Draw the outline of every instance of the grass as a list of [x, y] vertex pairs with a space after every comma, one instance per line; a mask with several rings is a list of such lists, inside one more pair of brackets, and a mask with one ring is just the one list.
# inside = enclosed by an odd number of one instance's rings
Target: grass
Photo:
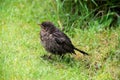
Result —
[[[120, 55], [120, 36], [119, 32], [120, 30], [120, 26], [115, 29], [109, 29], [103, 30], [105, 29], [96, 30], [96, 26], [99, 26], [99, 24], [96, 24], [92, 27], [88, 29], [84, 30], [78, 28], [78, 27], [71, 31], [66, 32], [66, 33], [71, 39], [74, 45], [80, 49], [87, 51], [90, 55], [91, 56], [85, 56], [81, 55], [77, 52], [76, 51], [77, 55], [73, 55], [70, 58], [67, 54], [64, 59], [61, 60], [57, 55], [54, 59], [55, 60], [44, 60], [41, 56], [45, 55], [43, 54], [48, 54], [44, 49], [40, 43], [39, 34], [40, 29], [37, 23], [45, 20], [49, 20], [53, 22], [57, 25], [58, 18], [56, 14], [52, 13], [53, 12], [51, 6], [53, 4], [49, 5], [51, 0], [45, 0], [47, 1], [41, 0], [28, 1], [26, 0], [4, 0], [6, 1], [1, 1], [0, 6], [0, 13], [1, 11], [0, 20], [0, 80], [119, 80], [120, 76]], [[75, 34], [73, 35], [70, 34]]]

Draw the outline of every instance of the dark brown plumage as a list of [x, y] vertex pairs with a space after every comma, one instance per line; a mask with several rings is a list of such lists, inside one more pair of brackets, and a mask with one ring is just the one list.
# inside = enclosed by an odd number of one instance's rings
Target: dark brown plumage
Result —
[[57, 28], [55, 27], [53, 23], [49, 22], [45, 21], [47, 22], [43, 22], [39, 25], [41, 26], [40, 36], [41, 42], [45, 49], [49, 52], [53, 54], [63, 55], [67, 53], [74, 53], [75, 55], [75, 51], [73, 50], [76, 50], [84, 54], [89, 55], [87, 53], [74, 47], [74, 46], [71, 41], [66, 34], [65, 34]]

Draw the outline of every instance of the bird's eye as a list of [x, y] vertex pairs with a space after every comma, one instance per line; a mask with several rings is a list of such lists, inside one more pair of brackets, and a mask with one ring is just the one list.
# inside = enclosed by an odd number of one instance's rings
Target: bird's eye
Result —
[[47, 25], [48, 24], [44, 24], [43, 22], [42, 26], [46, 27]]

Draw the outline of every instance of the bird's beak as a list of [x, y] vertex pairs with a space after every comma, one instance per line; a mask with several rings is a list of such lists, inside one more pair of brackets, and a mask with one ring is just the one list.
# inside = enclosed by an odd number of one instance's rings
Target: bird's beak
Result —
[[37, 25], [41, 25], [39, 22]]
[[43, 26], [39, 23], [38, 24], [39, 26]]

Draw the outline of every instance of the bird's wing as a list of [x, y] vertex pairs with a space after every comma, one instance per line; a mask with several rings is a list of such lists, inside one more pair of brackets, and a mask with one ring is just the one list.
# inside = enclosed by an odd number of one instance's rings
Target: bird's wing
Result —
[[53, 32], [54, 39], [57, 43], [63, 45], [65, 47], [75, 48], [73, 47], [75, 46], [73, 46], [71, 41], [70, 40], [67, 36], [68, 35], [63, 34], [65, 33], [59, 32], [55, 32], [54, 34]]

